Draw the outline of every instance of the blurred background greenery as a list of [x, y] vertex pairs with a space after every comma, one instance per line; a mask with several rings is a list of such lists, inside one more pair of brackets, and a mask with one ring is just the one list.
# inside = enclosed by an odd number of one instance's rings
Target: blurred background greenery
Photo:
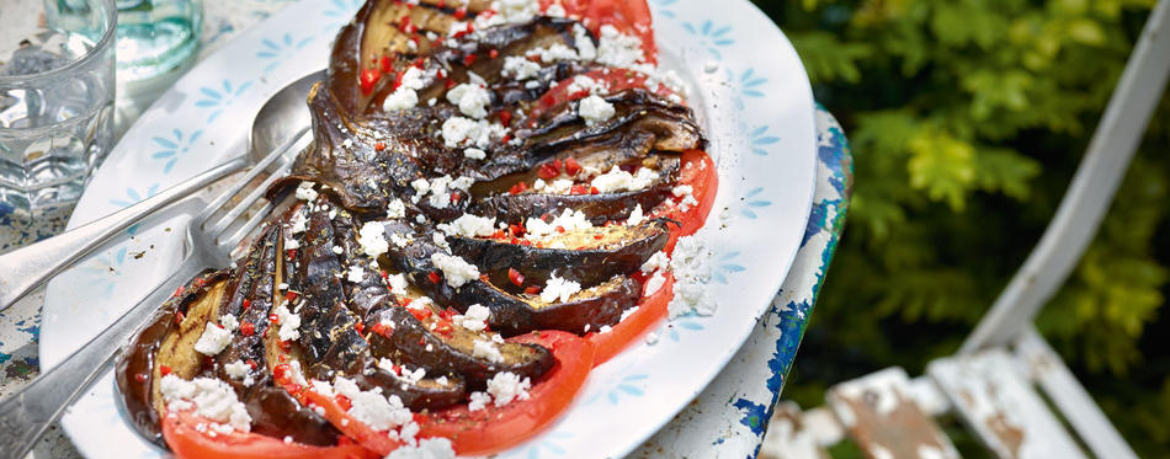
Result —
[[[920, 375], [928, 360], [953, 353], [1026, 257], [1055, 211], [1155, 0], [754, 0], [791, 38], [812, 79], [816, 98], [841, 120], [854, 150], [856, 186], [845, 234], [784, 394], [806, 407], [822, 405], [826, 386], [895, 364]], [[1170, 97], [1164, 98], [1103, 227], [1067, 284], [1046, 307], [1037, 324], [1142, 457], [1170, 457], [1170, 318], [1164, 307], [1170, 283]]]

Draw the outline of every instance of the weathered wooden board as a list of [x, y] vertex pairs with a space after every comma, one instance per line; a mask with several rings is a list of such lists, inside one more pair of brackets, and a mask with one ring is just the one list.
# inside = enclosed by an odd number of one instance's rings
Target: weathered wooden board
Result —
[[962, 355], [933, 361], [928, 368], [928, 373], [937, 383], [952, 405], [955, 412], [997, 457], [1004, 459], [1082, 459], [1086, 456], [1034, 389], [1019, 368], [1019, 363], [1003, 349], [994, 349], [974, 354]]
[[933, 419], [918, 406], [910, 392], [910, 380], [902, 368], [890, 368], [832, 387], [827, 396], [828, 402], [848, 434], [869, 459], [957, 459], [959, 455], [950, 441], [942, 432]]

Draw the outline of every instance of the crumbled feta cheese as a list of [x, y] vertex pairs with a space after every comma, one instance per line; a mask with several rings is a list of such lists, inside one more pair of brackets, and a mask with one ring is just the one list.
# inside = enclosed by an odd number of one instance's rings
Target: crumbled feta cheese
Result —
[[693, 187], [689, 185], [682, 185], [672, 188], [672, 194], [677, 197], [681, 197], [685, 195], [689, 195], [693, 193]]
[[577, 49], [578, 55], [582, 60], [591, 61], [597, 58], [597, 48], [586, 28], [579, 24], [574, 24], [574, 43]]
[[472, 356], [475, 358], [481, 358], [493, 363], [500, 363], [504, 362], [504, 358], [502, 354], [494, 344], [486, 341], [476, 340], [474, 344]]
[[406, 216], [406, 212], [405, 203], [400, 199], [396, 199], [388, 204], [387, 213], [387, 217], [390, 219], [401, 219]]
[[555, 275], [555, 272], [548, 280], [545, 287], [540, 294], [541, 300], [546, 303], [552, 303], [558, 300], [562, 302], [568, 301], [573, 295], [581, 291], [581, 285], [577, 282], [566, 280]]
[[400, 273], [387, 276], [387, 280], [389, 284], [391, 293], [398, 295], [404, 295], [407, 293], [406, 289], [409, 285], [404, 274]]
[[502, 72], [502, 76], [518, 81], [530, 79], [538, 75], [541, 69], [541, 65], [521, 56], [506, 56]]
[[558, 233], [560, 228], [567, 232], [570, 231], [592, 228], [593, 226], [590, 220], [582, 212], [571, 209], [565, 209], [561, 215], [555, 217], [552, 221], [547, 223], [543, 220], [539, 218], [529, 218], [526, 222], [526, 238], [539, 238], [551, 234]]
[[375, 431], [384, 431], [406, 425], [412, 421], [412, 412], [405, 407], [397, 395], [383, 396], [381, 388], [375, 388], [370, 391], [362, 391], [353, 380], [338, 377], [333, 386], [337, 394], [350, 398], [351, 406], [347, 413], [357, 420], [367, 425]]
[[202, 334], [195, 344], [193, 349], [205, 355], [213, 356], [218, 354], [230, 344], [231, 340], [231, 332], [216, 324], [208, 322], [204, 329]]
[[403, 73], [401, 81], [400, 88], [406, 88], [414, 90], [422, 90], [433, 82], [435, 72], [432, 70], [428, 71], [424, 71], [416, 67], [410, 67]]
[[497, 0], [491, 3], [492, 9], [503, 19], [507, 22], [513, 24], [525, 23], [531, 21], [540, 11], [539, 2], [535, 0]]
[[295, 192], [295, 197], [300, 200], [308, 201], [312, 201], [317, 198], [318, 194], [313, 188], [314, 184], [311, 182], [306, 182], [302, 181], [298, 186]]
[[409, 444], [401, 446], [391, 452], [385, 459], [455, 459], [456, 455], [453, 449], [451, 441], [445, 438], [425, 438], [418, 441], [418, 446], [409, 445]]
[[459, 236], [469, 238], [491, 236], [495, 231], [495, 218], [483, 217], [478, 216], [468, 213], [466, 213], [449, 223], [436, 225], [436, 227], [450, 236]]
[[641, 271], [648, 274], [654, 271], [669, 267], [670, 260], [665, 251], [659, 251], [654, 254], [642, 264]]
[[459, 319], [458, 324], [471, 331], [481, 331], [487, 328], [487, 322], [490, 318], [490, 310], [479, 304], [474, 304], [469, 307], [465, 313]]
[[416, 91], [405, 87], [400, 87], [384, 99], [383, 106], [383, 110], [387, 112], [394, 112], [408, 110], [417, 106], [419, 99]]
[[[306, 231], [307, 227], [308, 219], [303, 211], [297, 211], [292, 216], [290, 220], [290, 232], [295, 235]], [[287, 246], [289, 241], [286, 241]]]
[[210, 378], [196, 378], [190, 381], [184, 380], [173, 374], [163, 376], [160, 385], [160, 391], [170, 411], [182, 411], [194, 408], [193, 414], [213, 422], [213, 429], [224, 434], [232, 431], [249, 432], [252, 419], [248, 413], [244, 404], [240, 402], [231, 386], [221, 380]]
[[480, 392], [476, 391], [471, 393], [468, 409], [472, 412], [484, 409], [491, 401], [491, 396], [485, 392]]
[[427, 194], [430, 190], [430, 183], [427, 179], [423, 178], [419, 178], [411, 182], [410, 184], [415, 191], [417, 195], [422, 196]]
[[560, 43], [556, 43], [547, 48], [533, 48], [526, 52], [526, 57], [537, 56], [543, 63], [548, 64], [563, 61], [575, 61], [580, 59], [576, 50]]
[[385, 231], [383, 223], [371, 221], [364, 223], [359, 231], [358, 240], [364, 254], [369, 256], [375, 258], [385, 253], [389, 250], [389, 245], [385, 238]]
[[234, 379], [241, 380], [248, 376], [250, 366], [240, 360], [236, 360], [236, 361], [228, 363], [224, 366], [225, 373], [230, 377]]
[[400, 233], [395, 232], [390, 235], [390, 242], [393, 243], [396, 247], [403, 248], [407, 246], [411, 242], [410, 238], [405, 237]]
[[640, 204], [637, 204], [634, 210], [630, 214], [627, 219], [626, 224], [628, 226], [636, 226], [643, 222], [645, 218], [643, 210]]
[[544, 15], [551, 17], [561, 18], [565, 17], [567, 13], [562, 5], [554, 3], [549, 5], [546, 9]]
[[674, 296], [668, 306], [669, 316], [673, 318], [693, 311], [701, 315], [709, 315], [713, 314], [717, 306], [714, 295], [706, 285], [711, 275], [711, 269], [709, 263], [712, 254], [696, 236], [688, 236], [678, 239], [670, 266], [675, 277]]
[[226, 314], [219, 317], [219, 322], [220, 326], [229, 331], [235, 331], [239, 326], [239, 322], [235, 315]]
[[283, 341], [297, 340], [300, 336], [299, 328], [301, 324], [301, 319], [299, 315], [291, 312], [284, 303], [274, 309], [273, 312], [277, 317], [280, 327], [278, 333], [279, 338]]
[[468, 148], [463, 151], [465, 157], [471, 159], [482, 160], [486, 158], [486, 152], [481, 149], [472, 147], [474, 148]]
[[483, 87], [478, 85], [464, 83], [452, 88], [447, 94], [447, 100], [459, 107], [461, 113], [475, 119], [484, 119], [487, 115], [487, 108], [491, 103], [490, 93]]
[[639, 306], [634, 306], [624, 311], [623, 312], [619, 320], [619, 323], [626, 320], [626, 319], [634, 314], [639, 308]]
[[644, 59], [641, 40], [633, 36], [624, 35], [611, 25], [603, 25], [600, 30], [600, 37], [597, 49], [597, 62], [614, 67], [628, 68]]
[[364, 278], [364, 269], [359, 265], [353, 265], [348, 271], [346, 279], [352, 283], [360, 283]]
[[449, 255], [442, 253], [435, 253], [431, 255], [431, 260], [437, 269], [441, 270], [448, 285], [454, 288], [458, 288], [468, 282], [479, 278], [480, 273], [477, 267], [467, 262], [461, 257]]
[[584, 75], [576, 75], [572, 81], [566, 89], [569, 94], [578, 94], [582, 92], [597, 95], [608, 93], [609, 89], [608, 85], [604, 83]]
[[500, 372], [493, 376], [487, 383], [487, 391], [493, 399], [495, 406], [499, 407], [504, 406], [510, 403], [514, 400], [527, 400], [530, 396], [527, 390], [531, 388], [531, 383], [530, 378], [525, 378], [521, 379], [518, 375], [510, 372]]
[[594, 178], [591, 182], [591, 186], [597, 188], [600, 192], [633, 191], [640, 190], [650, 186], [659, 178], [659, 174], [647, 168], [639, 168], [635, 175], [622, 170], [615, 165], [610, 171]]
[[456, 116], [447, 119], [442, 125], [441, 133], [445, 146], [452, 148], [464, 146], [472, 146], [482, 149], [489, 147], [493, 138], [502, 138], [505, 129], [499, 124], [492, 125], [484, 120], [474, 120], [460, 116]]
[[439, 232], [434, 232], [436, 233], [432, 233], [432, 240], [434, 244], [449, 253], [451, 250], [450, 246], [446, 239], [445, 235]]

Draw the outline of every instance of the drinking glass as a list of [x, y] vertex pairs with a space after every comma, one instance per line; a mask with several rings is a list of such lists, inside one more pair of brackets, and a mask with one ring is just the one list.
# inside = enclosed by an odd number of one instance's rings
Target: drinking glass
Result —
[[47, 236], [36, 224], [49, 218], [61, 222], [71, 213], [91, 173], [107, 154], [112, 143], [112, 117], [115, 94], [115, 50], [116, 11], [114, 0], [0, 0], [0, 227], [5, 231], [34, 231]]
[[123, 81], [132, 81], [154, 77], [178, 67], [193, 57], [197, 50], [202, 27], [202, 0], [116, 0], [118, 12], [117, 43], [118, 78]]

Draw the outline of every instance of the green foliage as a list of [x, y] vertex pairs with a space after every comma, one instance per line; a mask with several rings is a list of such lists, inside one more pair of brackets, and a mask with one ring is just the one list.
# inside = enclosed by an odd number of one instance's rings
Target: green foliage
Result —
[[[756, 0], [789, 35], [805, 63], [818, 99], [843, 122], [855, 153], [856, 182], [848, 228], [813, 319], [788, 395], [805, 404], [819, 404], [824, 385], [889, 365], [900, 365], [918, 373], [929, 359], [954, 352], [1031, 250], [1056, 208], [1155, 0], [810, 0], [787, 2]], [[1165, 370], [1150, 377], [1148, 364], [1166, 359], [1165, 340], [1149, 344], [1149, 327], [1170, 324], [1162, 310], [1170, 276], [1170, 241], [1164, 236], [1168, 223], [1170, 98], [1166, 98], [1103, 226], [1067, 284], [1047, 306], [1037, 324], [1071, 364], [1094, 382], [1130, 377], [1135, 383], [1092, 387], [1110, 413], [1142, 412], [1118, 423], [1149, 458], [1170, 450], [1170, 427], [1153, 419], [1170, 419], [1170, 381]], [[1134, 394], [1147, 394], [1142, 408], [1136, 410]]]

